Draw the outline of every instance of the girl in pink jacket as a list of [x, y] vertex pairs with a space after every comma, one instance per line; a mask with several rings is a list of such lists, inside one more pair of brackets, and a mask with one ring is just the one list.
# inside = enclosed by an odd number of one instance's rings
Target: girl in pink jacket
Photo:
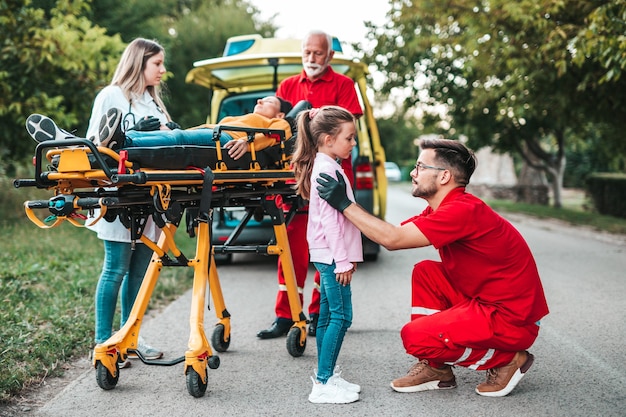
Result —
[[[301, 112], [298, 117], [298, 136], [292, 162], [295, 174], [297, 194], [309, 201], [309, 212], [307, 228], [307, 239], [311, 260], [320, 274], [320, 311], [316, 337], [318, 356], [318, 367], [309, 401], [315, 403], [349, 403], [359, 400], [360, 386], [344, 380], [336, 369], [336, 364], [344, 336], [352, 321], [351, 281], [358, 262], [363, 262], [361, 232], [337, 210], [319, 196], [315, 184], [321, 172], [336, 178], [337, 173], [343, 176], [344, 183], [351, 184], [339, 165], [342, 159], [350, 158], [352, 150], [356, 143], [355, 138], [356, 132], [354, 115], [339, 106], [326, 106]], [[347, 185], [346, 189], [349, 199], [355, 201], [351, 187]]]

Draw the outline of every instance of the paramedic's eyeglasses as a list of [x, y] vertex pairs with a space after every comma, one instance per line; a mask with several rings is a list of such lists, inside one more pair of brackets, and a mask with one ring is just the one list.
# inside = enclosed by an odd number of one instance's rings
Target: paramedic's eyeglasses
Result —
[[424, 163], [419, 162], [415, 165], [414, 169], [418, 171], [418, 172], [427, 169], [431, 169], [435, 170], [442, 171], [446, 170], [447, 168], [438, 167], [422, 164]]

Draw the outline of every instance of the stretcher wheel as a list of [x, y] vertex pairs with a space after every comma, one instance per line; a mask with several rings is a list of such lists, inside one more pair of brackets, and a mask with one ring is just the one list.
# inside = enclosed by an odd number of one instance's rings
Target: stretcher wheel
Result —
[[116, 368], [116, 376], [111, 375], [108, 369], [98, 360], [96, 367], [96, 377], [97, 383], [99, 387], [105, 390], [110, 390], [116, 387], [119, 377], [119, 368], [117, 362], [115, 366]]
[[203, 381], [199, 374], [191, 367], [187, 370], [186, 379], [186, 383], [189, 394], [197, 398], [202, 397], [205, 393], [207, 388], [208, 382], [208, 375], [207, 378], [207, 382]]
[[306, 346], [306, 339], [304, 339], [304, 343], [301, 343], [301, 329], [298, 327], [294, 327], [290, 329], [290, 330], [287, 336], [287, 340], [286, 342], [288, 351], [291, 356], [296, 357], [300, 357], [304, 353]]
[[218, 369], [220, 365], [220, 361], [219, 356], [210, 356], [208, 360], [208, 365], [210, 369]]
[[225, 336], [225, 326], [219, 322], [216, 326], [212, 334], [211, 341], [214, 349], [219, 352], [224, 352], [228, 350], [230, 342], [230, 334], [226, 340]]

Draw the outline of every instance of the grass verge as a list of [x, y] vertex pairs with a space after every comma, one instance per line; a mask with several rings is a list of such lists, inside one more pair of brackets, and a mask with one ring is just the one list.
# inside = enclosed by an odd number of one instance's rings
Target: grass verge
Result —
[[[54, 228], [43, 230], [28, 221], [21, 207], [24, 200], [50, 197], [49, 192], [33, 189], [15, 190], [7, 179], [0, 178], [0, 185], [6, 192], [0, 206], [1, 222], [0, 257], [0, 370], [0, 403], [6, 403], [26, 387], [39, 383], [47, 377], [62, 375], [64, 363], [75, 357], [87, 355], [93, 345], [94, 329], [94, 295], [103, 260], [103, 244], [92, 231], [71, 226], [67, 221]], [[161, 308], [191, 287], [193, 278], [192, 268], [164, 268], [148, 307], [153, 310]], [[195, 240], [191, 239], [182, 230], [176, 236], [182, 252], [192, 258], [195, 253]], [[118, 313], [114, 323], [119, 323], [119, 302]]]
[[626, 234], [626, 219], [623, 219], [584, 211], [579, 207], [575, 206], [565, 207], [559, 209], [549, 206], [536, 205], [519, 203], [503, 200], [491, 200], [487, 202], [491, 207], [498, 211], [504, 212], [519, 213], [542, 219], [556, 219], [565, 222], [574, 226], [584, 226], [592, 228], [596, 230], [614, 234]]

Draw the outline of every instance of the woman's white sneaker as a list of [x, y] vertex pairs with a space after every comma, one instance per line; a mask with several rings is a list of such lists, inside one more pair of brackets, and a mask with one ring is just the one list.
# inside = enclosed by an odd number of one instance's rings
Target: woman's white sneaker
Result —
[[[144, 339], [139, 335], [138, 341], [138, 345], [137, 349], [143, 357], [143, 359], [150, 360], [154, 360], [159, 359], [163, 357], [163, 352], [153, 347], [146, 343]], [[138, 357], [136, 353], [133, 352], [128, 354], [129, 357], [134, 358]]]

